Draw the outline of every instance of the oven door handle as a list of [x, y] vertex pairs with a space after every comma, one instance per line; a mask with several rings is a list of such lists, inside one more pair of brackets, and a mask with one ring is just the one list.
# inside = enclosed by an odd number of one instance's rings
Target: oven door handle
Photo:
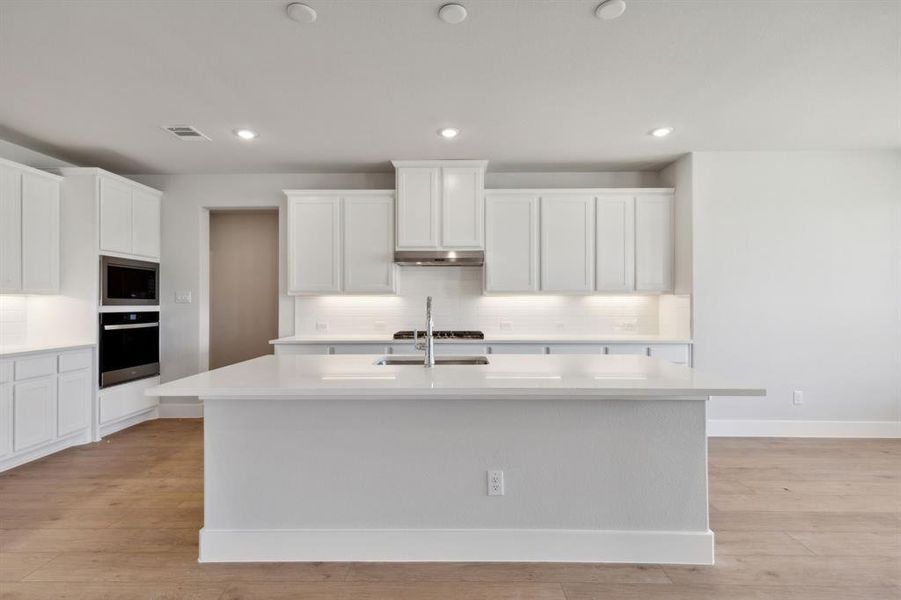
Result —
[[133, 324], [103, 325], [103, 329], [106, 331], [118, 330], [135, 329], [143, 328], [160, 327], [158, 322], [153, 323]]

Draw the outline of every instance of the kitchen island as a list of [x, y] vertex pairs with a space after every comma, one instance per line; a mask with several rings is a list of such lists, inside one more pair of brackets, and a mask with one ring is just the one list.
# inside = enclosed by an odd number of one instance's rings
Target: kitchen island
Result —
[[[538, 561], [712, 564], [713, 534], [708, 527], [706, 405], [709, 396], [763, 395], [763, 390], [726, 384], [686, 367], [643, 356], [551, 355], [489, 355], [488, 364], [422, 365], [379, 365], [382, 355], [270, 355], [160, 385], [147, 393], [159, 396], [197, 396], [204, 402], [204, 526], [199, 537], [201, 562], [264, 561]], [[502, 479], [492, 481], [489, 472], [502, 471]]]

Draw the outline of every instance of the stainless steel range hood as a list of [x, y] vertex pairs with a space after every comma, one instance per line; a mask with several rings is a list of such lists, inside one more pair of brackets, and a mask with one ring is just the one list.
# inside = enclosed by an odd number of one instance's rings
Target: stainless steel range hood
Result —
[[394, 258], [395, 263], [402, 266], [484, 266], [484, 251], [447, 251], [409, 250], [407, 251], [395, 251]]

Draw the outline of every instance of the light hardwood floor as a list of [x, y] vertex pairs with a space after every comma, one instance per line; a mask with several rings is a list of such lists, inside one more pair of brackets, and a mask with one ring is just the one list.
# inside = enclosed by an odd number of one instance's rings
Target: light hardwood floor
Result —
[[711, 522], [717, 537], [717, 565], [708, 567], [559, 564], [197, 564], [197, 533], [202, 521], [202, 422], [194, 420], [161, 420], [140, 425], [94, 444], [69, 450], [0, 475], [0, 599], [238, 599], [533, 600], [712, 600], [873, 600], [901, 598], [901, 440], [710, 439]]

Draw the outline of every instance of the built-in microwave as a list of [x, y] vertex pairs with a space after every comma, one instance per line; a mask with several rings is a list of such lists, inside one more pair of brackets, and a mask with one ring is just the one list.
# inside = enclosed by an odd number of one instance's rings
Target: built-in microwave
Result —
[[101, 305], [159, 305], [159, 264], [151, 262], [107, 256], [101, 256]]

